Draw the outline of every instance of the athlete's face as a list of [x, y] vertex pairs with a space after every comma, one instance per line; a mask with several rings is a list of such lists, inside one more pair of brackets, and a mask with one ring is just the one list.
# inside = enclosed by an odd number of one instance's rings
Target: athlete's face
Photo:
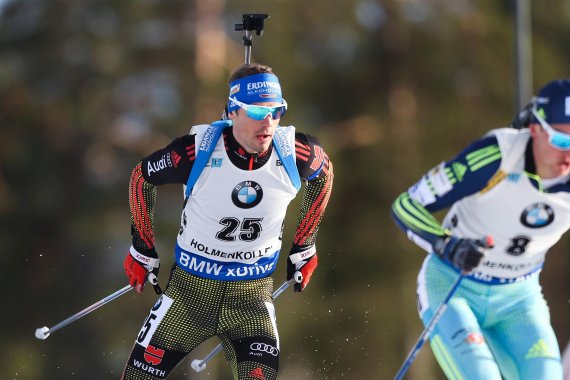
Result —
[[[549, 141], [549, 136], [546, 130], [538, 123], [534, 123], [529, 126], [533, 140], [533, 151], [537, 169], [537, 173], [541, 178], [548, 179], [570, 174], [570, 150], [560, 150], [551, 145]], [[570, 124], [553, 124], [552, 128], [557, 131], [570, 135]]]
[[[260, 153], [265, 151], [269, 148], [276, 129], [279, 123], [280, 119], [275, 119], [269, 114], [262, 120], [256, 120], [249, 117], [244, 109], [240, 108], [229, 114], [229, 118], [233, 121], [233, 133], [238, 143], [249, 153]], [[253, 103], [256, 105], [271, 107], [276, 107], [281, 105], [281, 103], [273, 102]]]

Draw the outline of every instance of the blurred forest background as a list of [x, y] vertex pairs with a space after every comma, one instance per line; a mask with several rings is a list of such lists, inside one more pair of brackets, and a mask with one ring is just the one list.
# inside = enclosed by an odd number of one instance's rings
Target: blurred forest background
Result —
[[[270, 13], [262, 38], [254, 36], [253, 61], [271, 65], [280, 78], [290, 108], [282, 122], [319, 137], [335, 164], [335, 188], [317, 241], [320, 265], [309, 287], [302, 295], [287, 291], [276, 302], [281, 339], [281, 379], [392, 379], [422, 329], [415, 307], [415, 280], [425, 253], [406, 239], [389, 218], [390, 202], [435, 164], [447, 159], [491, 128], [507, 126], [516, 112], [516, 97], [513, 1], [457, 0], [239, 0], [148, 0], [126, 1], [96, 0], [0, 0], [0, 275], [3, 294], [0, 335], [6, 351], [0, 357], [0, 379], [118, 379], [136, 335], [156, 297], [151, 289], [140, 295], [131, 292], [41, 341], [33, 337], [36, 327], [50, 327], [127, 284], [121, 265], [130, 245], [127, 185], [131, 168], [141, 158], [187, 132], [192, 125], [217, 120], [226, 101], [228, 73], [244, 61], [243, 32], [233, 31], [243, 13]], [[533, 92], [552, 79], [570, 76], [570, 1], [532, 1]], [[550, 253], [541, 279], [561, 346], [565, 346], [570, 334], [568, 238], [564, 238]], [[167, 281], [183, 197], [179, 186], [159, 188], [156, 221], [157, 246], [162, 259], [161, 284]], [[203, 373], [195, 374], [190, 368], [191, 360], [204, 357], [218, 342], [211, 339], [179, 365], [172, 379], [227, 379], [231, 376], [222, 354], [213, 359]], [[443, 379], [427, 344], [409, 371], [408, 379]], [[299, 205], [295, 202], [289, 209], [284, 249], [290, 244]], [[285, 259], [274, 275], [276, 286], [285, 280]]]

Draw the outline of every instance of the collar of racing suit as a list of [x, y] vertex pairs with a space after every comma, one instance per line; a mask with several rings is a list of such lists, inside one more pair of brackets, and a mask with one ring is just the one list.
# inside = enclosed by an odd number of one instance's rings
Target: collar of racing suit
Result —
[[233, 134], [233, 128], [227, 128], [224, 132], [223, 136], [224, 138], [224, 143], [228, 156], [233, 164], [239, 168], [245, 170], [254, 170], [263, 166], [270, 158], [273, 145], [270, 145], [269, 149], [261, 153], [257, 153], [253, 154], [249, 153], [238, 143]]

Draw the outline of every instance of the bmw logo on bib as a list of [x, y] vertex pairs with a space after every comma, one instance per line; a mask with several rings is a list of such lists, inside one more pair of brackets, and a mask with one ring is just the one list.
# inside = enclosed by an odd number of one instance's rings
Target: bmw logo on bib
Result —
[[520, 219], [521, 223], [527, 227], [532, 228], [541, 228], [547, 226], [553, 222], [554, 218], [554, 212], [552, 208], [546, 204], [542, 203], [536, 203], [526, 208], [523, 212]]
[[235, 186], [232, 192], [232, 200], [235, 205], [240, 208], [248, 209], [254, 207], [259, 204], [262, 199], [263, 195], [263, 191], [260, 185], [253, 181], [244, 181]]

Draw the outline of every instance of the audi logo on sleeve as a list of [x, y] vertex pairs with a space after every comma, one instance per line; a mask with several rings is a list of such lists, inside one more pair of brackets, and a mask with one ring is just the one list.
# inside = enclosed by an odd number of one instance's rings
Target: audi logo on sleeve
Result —
[[279, 350], [275, 347], [271, 345], [263, 343], [255, 342], [250, 345], [250, 349], [253, 351], [259, 351], [257, 352], [267, 353], [275, 357], [279, 355]]

